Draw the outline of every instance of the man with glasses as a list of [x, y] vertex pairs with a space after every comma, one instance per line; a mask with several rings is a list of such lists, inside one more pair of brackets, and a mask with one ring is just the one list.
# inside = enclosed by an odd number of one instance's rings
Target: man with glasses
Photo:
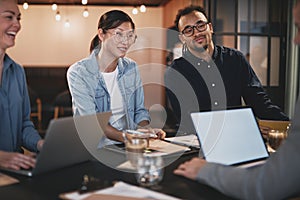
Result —
[[229, 107], [236, 107], [242, 105], [242, 98], [253, 110], [256, 116], [261, 119], [282, 120], [289, 120], [289, 118], [282, 112], [278, 106], [274, 105], [264, 90], [259, 80], [247, 60], [242, 53], [234, 49], [222, 46], [215, 45], [212, 39], [213, 35], [213, 27], [208, 18], [203, 8], [196, 6], [190, 6], [178, 11], [175, 22], [176, 26], [179, 31], [179, 38], [183, 44], [182, 53], [182, 57], [174, 60], [171, 66], [166, 70], [165, 77], [165, 82], [167, 90], [167, 96], [178, 122], [180, 121], [180, 130], [186, 132], [194, 132], [193, 126], [190, 119], [189, 113], [195, 111], [204, 111], [225, 109]]
[[[246, 169], [206, 162], [206, 161], [197, 157], [178, 166], [174, 173], [200, 182], [208, 185], [220, 191], [224, 194], [232, 197], [236, 199], [289, 199], [299, 199], [300, 193], [300, 184], [299, 186], [300, 175], [299, 171], [300, 165], [300, 112], [300, 95], [298, 98], [295, 108], [295, 114], [291, 128], [290, 128], [288, 137], [285, 142], [280, 147], [277, 152], [272, 154], [266, 162], [262, 165]], [[299, 46], [300, 44], [300, 3], [299, 0], [293, 10], [294, 20], [297, 33], [294, 38], [294, 43]]]

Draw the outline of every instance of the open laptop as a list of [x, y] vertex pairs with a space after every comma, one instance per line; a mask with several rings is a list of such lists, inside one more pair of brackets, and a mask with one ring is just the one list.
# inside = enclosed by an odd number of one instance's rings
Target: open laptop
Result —
[[104, 127], [108, 122], [111, 112], [106, 112], [102, 113], [98, 113], [93, 115], [80, 116], [72, 117], [65, 117], [51, 120], [46, 133], [45, 137], [45, 141], [42, 150], [38, 154], [36, 161], [36, 167], [30, 170], [13, 170], [9, 169], [1, 168], [1, 170], [8, 171], [20, 174], [27, 176], [33, 176], [41, 174], [50, 171], [58, 169], [80, 163], [90, 160], [92, 158], [89, 152], [83, 143], [80, 136], [87, 132], [80, 131], [81, 126], [84, 126], [89, 132], [93, 131], [99, 138], [104, 134], [102, 130], [98, 127]]
[[236, 165], [240, 166], [242, 164], [255, 162], [257, 164], [262, 163], [269, 155], [261, 134], [257, 123], [251, 108], [243, 108], [226, 110], [203, 112], [199, 112], [191, 113], [191, 117], [200, 143], [204, 158], [208, 161], [228, 165]]

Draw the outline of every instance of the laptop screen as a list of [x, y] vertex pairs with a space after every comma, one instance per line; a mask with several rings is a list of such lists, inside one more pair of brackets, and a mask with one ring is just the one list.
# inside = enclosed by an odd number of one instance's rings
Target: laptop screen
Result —
[[229, 165], [233, 165], [243, 163], [268, 157], [268, 153], [255, 118], [251, 109], [252, 108], [242, 108], [240, 109], [224, 110], [220, 111], [200, 112], [191, 113], [191, 117], [199, 139], [204, 156], [207, 161]]

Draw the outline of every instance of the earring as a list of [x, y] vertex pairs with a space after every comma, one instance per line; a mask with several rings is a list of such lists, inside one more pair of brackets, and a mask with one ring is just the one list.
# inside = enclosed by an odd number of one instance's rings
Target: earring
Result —
[[186, 43], [184, 41], [182, 48], [182, 55], [186, 54], [188, 50]]

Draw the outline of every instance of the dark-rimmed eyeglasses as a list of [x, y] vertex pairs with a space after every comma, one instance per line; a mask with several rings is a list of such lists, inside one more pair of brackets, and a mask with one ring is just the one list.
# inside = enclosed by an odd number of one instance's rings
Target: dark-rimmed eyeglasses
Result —
[[186, 36], [187, 37], [189, 37], [193, 35], [194, 34], [194, 30], [195, 28], [200, 32], [202, 32], [206, 30], [207, 28], [207, 24], [209, 24], [209, 22], [198, 21], [194, 26], [188, 26], [183, 29], [181, 33], [182, 34]]

